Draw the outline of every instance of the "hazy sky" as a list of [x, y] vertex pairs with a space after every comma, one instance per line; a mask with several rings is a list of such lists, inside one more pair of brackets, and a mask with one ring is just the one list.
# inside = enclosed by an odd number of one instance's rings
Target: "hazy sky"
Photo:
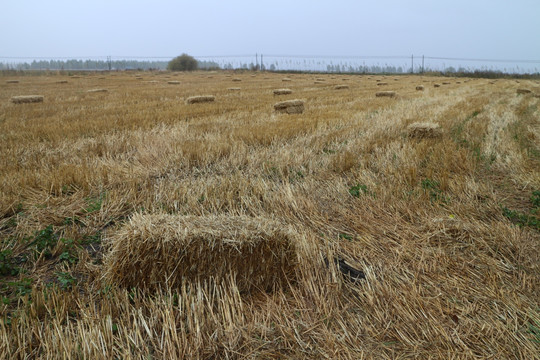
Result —
[[125, 56], [173, 56], [185, 52], [197, 56], [209, 55], [272, 54], [297, 55], [419, 55], [452, 57], [540, 60], [540, 0], [458, 0], [448, 1], [432, 0], [379, 0], [361, 1], [344, 0], [322, 1], [312, 0], [224, 1], [176, 1], [158, 0], [152, 1], [102, 0], [80, 1], [6, 0], [1, 4], [0, 39], [0, 56], [59, 57]]

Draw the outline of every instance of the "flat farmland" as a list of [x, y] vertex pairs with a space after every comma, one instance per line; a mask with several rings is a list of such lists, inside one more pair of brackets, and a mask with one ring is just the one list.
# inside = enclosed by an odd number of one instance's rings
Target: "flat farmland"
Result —
[[[7, 358], [46, 358], [62, 352], [73, 358], [504, 358], [534, 359], [540, 351], [540, 84], [536, 80], [450, 78], [423, 76], [245, 73], [219, 72], [182, 73], [118, 72], [93, 74], [0, 76], [0, 353]], [[276, 113], [274, 103], [302, 99], [303, 113]], [[24, 95], [43, 95], [42, 103], [13, 103], [11, 98]], [[212, 102], [188, 104], [187, 97], [213, 95]], [[274, 95], [275, 89], [291, 89], [291, 94]]]

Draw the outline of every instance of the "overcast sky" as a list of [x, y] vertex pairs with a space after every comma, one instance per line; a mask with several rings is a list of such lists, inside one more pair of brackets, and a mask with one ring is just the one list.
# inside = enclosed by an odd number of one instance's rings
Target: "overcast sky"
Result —
[[39, 0], [6, 0], [0, 7], [2, 13], [0, 25], [0, 56], [32, 57], [173, 56], [185, 52], [194, 55], [282, 54], [287, 55], [418, 55], [452, 57], [540, 60], [540, 0], [455, 0], [451, 1], [427, 0], [371, 0], [367, 1], [339, 0], [326, 1], [308, 0], [286, 0], [250, 1], [230, 0], [188, 1], [156, 0], [152, 1], [102, 0], [81, 1]]

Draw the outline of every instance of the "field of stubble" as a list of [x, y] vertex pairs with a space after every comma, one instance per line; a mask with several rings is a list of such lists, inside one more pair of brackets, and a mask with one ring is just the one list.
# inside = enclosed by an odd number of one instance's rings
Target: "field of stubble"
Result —
[[[115, 73], [80, 75], [4, 76], [0, 82], [0, 354], [3, 358], [332, 358], [452, 358], [534, 359], [540, 352], [540, 131], [539, 86], [537, 81], [462, 79], [410, 76], [376, 76], [200, 72], [188, 74], [154, 73]], [[204, 236], [207, 225], [216, 236], [243, 231], [229, 224], [227, 218], [243, 219], [256, 229], [259, 222], [287, 229], [293, 256], [286, 259], [291, 272], [278, 284], [261, 289], [240, 290], [234, 277], [275, 279], [268, 272], [241, 274], [266, 259], [247, 254], [244, 261], [227, 268], [227, 258], [204, 262], [206, 275], [233, 268], [237, 272], [218, 280], [198, 276], [167, 287], [168, 274], [153, 273], [154, 291], [145, 290], [146, 283], [122, 287], [120, 277], [135, 274], [134, 282], [145, 274], [111, 272], [111, 248], [128, 241], [140, 221], [154, 239], [166, 231], [151, 219], [167, 217], [169, 225], [197, 223]], [[440, 138], [410, 138], [406, 126], [418, 121], [438, 123], [444, 132]], [[305, 112], [291, 115], [274, 113], [272, 104], [285, 99], [304, 99]], [[159, 271], [162, 258], [178, 250], [163, 240], [165, 253], [142, 252], [136, 242], [129, 255], [151, 260]], [[330, 258], [340, 258], [366, 275], [364, 280], [353, 281]], [[44, 103], [11, 104], [12, 95], [44, 95]], [[184, 99], [194, 95], [215, 95], [215, 102], [187, 105]], [[396, 98], [374, 97], [379, 90], [397, 91]], [[273, 89], [290, 88], [292, 95], [274, 96]], [[176, 264], [181, 268], [192, 254], [186, 250]], [[516, 94], [518, 88], [532, 89], [533, 94]], [[108, 92], [86, 92], [100, 87]], [[350, 88], [336, 90], [343, 83]]]

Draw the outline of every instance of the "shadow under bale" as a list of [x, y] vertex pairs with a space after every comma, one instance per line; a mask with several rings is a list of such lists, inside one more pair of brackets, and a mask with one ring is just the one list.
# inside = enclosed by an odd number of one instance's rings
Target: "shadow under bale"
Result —
[[161, 288], [179, 287], [184, 281], [208, 281], [217, 283], [233, 278], [240, 292], [245, 293], [257, 290], [270, 291], [295, 281], [296, 274], [297, 254], [295, 247], [295, 233], [284, 225], [265, 218], [254, 218], [243, 216], [206, 216], [144, 215], [137, 214], [109, 239], [110, 251], [106, 257], [103, 275], [107, 282], [127, 287], [137, 287], [150, 290]]

